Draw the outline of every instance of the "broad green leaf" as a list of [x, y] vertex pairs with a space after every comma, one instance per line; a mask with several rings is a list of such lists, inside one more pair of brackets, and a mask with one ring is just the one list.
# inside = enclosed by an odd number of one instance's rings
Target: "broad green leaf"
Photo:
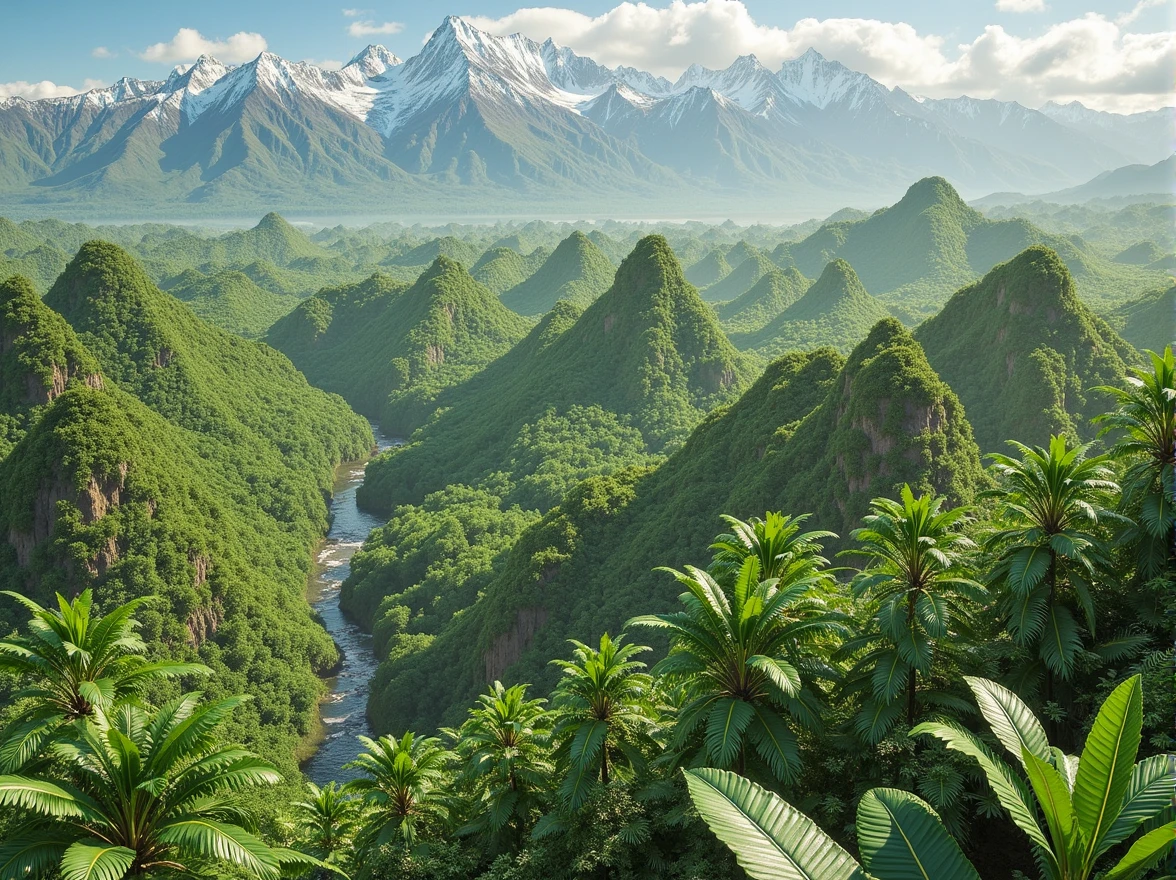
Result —
[[1050, 558], [1049, 548], [1043, 546], [1021, 547], [1013, 555], [1010, 561], [1008, 578], [1010, 586], [1018, 596], [1028, 596], [1045, 576], [1049, 568]]
[[1141, 761], [1133, 768], [1130, 781], [1122, 800], [1120, 812], [1104, 836], [1095, 853], [1096, 857], [1126, 839], [1144, 822], [1156, 815], [1171, 803], [1173, 794], [1172, 758], [1167, 755], [1156, 755]]
[[580, 725], [571, 743], [568, 757], [569, 765], [567, 774], [560, 790], [572, 811], [577, 810], [583, 803], [600, 770], [599, 752], [604, 743], [608, 727], [604, 721], [594, 721]]
[[1132, 880], [1154, 864], [1166, 853], [1170, 852], [1176, 840], [1176, 822], [1170, 822], [1140, 837], [1130, 848], [1125, 856], [1112, 868], [1102, 876], [1101, 880]]
[[774, 775], [781, 781], [789, 781], [792, 777], [794, 770], [799, 764], [799, 755], [796, 738], [780, 715], [771, 708], [764, 706], [755, 706], [756, 717], [748, 728], [748, 735], [754, 744], [756, 751], [768, 765]]
[[750, 704], [742, 700], [730, 698], [721, 698], [714, 703], [709, 712], [705, 737], [708, 756], [721, 766], [728, 766], [734, 763], [742, 747], [743, 735], [754, 716], [754, 710]]
[[69, 846], [62, 857], [61, 870], [63, 880], [120, 880], [130, 869], [136, 856], [135, 851], [126, 847], [112, 845], [99, 840], [78, 841]]
[[937, 814], [924, 802], [908, 792], [891, 789], [877, 788], [867, 792], [858, 803], [857, 824], [858, 841], [864, 867], [873, 876], [886, 880], [902, 878], [916, 880], [979, 880], [979, 876], [945, 828]]
[[911, 736], [930, 734], [942, 740], [948, 748], [973, 758], [980, 765], [990, 786], [1001, 804], [1019, 828], [1029, 837], [1032, 842], [1046, 852], [1050, 851], [1049, 843], [1038, 825], [1034, 809], [1024, 785], [1004, 762], [994, 756], [974, 734], [952, 723], [936, 722], [927, 722], [917, 726], [909, 732]]
[[774, 794], [734, 773], [711, 769], [684, 771], [691, 798], [700, 815], [718, 838], [732, 850], [738, 862], [753, 880], [866, 880], [866, 875], [854, 859], [811, 820]]
[[872, 690], [876, 699], [882, 702], [889, 703], [895, 700], [907, 683], [907, 674], [910, 667], [902, 660], [897, 651], [892, 650], [886, 652], [879, 660], [872, 673]]
[[1050, 748], [1045, 731], [1032, 711], [1009, 689], [983, 678], [964, 676], [985, 719], [1003, 746], [1024, 765], [1021, 752], [1026, 751], [1043, 761], [1050, 761]]
[[33, 838], [13, 838], [0, 845], [0, 880], [26, 880], [31, 877], [37, 877], [47, 872], [49, 868], [58, 864], [67, 845], [66, 841], [47, 839], [43, 835]]
[[1060, 605], [1053, 605], [1047, 614], [1040, 649], [1040, 656], [1047, 666], [1064, 679], [1068, 679], [1082, 647], [1081, 636], [1076, 622], [1068, 609]]
[[[1064, 779], [1052, 765], [1033, 754], [1026, 748], [1022, 752], [1022, 760], [1053, 842], [1053, 850], [1065, 874], [1071, 870], [1070, 859], [1075, 837], [1079, 834], [1069, 789]], [[1076, 858], [1081, 859], [1082, 853], [1076, 853]]]
[[855, 719], [854, 725], [856, 732], [872, 745], [876, 744], [881, 741], [894, 724], [902, 715], [904, 708], [901, 702], [895, 701], [887, 703], [870, 698], [865, 700]]
[[1135, 759], [1141, 739], [1142, 715], [1141, 678], [1137, 675], [1119, 685], [1103, 703], [1085, 743], [1075, 781], [1074, 802], [1079, 824], [1085, 833], [1089, 846], [1088, 864], [1093, 862], [1093, 855], [1117, 817], [1132, 776]]
[[795, 697], [800, 691], [802, 686], [799, 674], [793, 666], [785, 661], [779, 661], [763, 655], [753, 655], [746, 660], [748, 665], [763, 672], [784, 697]]
[[260, 839], [238, 827], [197, 816], [178, 818], [161, 827], [157, 837], [162, 843], [174, 845], [181, 853], [230, 862], [262, 878], [277, 878], [280, 874], [278, 861], [272, 850]]
[[14, 806], [29, 810], [43, 816], [55, 818], [90, 818], [97, 814], [96, 805], [82, 794], [44, 780], [15, 776], [0, 776], [0, 806]]

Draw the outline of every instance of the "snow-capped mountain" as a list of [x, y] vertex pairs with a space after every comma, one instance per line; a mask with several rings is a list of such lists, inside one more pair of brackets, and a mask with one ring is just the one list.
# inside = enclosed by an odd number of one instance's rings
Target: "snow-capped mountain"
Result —
[[1011, 102], [969, 99], [930, 100], [892, 89], [811, 49], [772, 72], [749, 54], [718, 71], [691, 64], [675, 82], [629, 67], [609, 68], [554, 42], [488, 34], [453, 16], [446, 18], [417, 54], [403, 62], [382, 46], [369, 46], [336, 71], [266, 53], [233, 68], [205, 55], [159, 82], [127, 78], [78, 96], [32, 101], [16, 98], [0, 101], [0, 201], [77, 201], [128, 196], [147, 202], [379, 203], [391, 199], [478, 197], [509, 202], [513, 192], [545, 198], [644, 200], [728, 192], [747, 199], [822, 198], [833, 204], [884, 197], [917, 177], [939, 173], [968, 191], [1061, 189], [1131, 162], [1152, 162], [1171, 154], [1173, 110], [1123, 116], [1092, 111], [1079, 104], [1045, 106], [1039, 111]]

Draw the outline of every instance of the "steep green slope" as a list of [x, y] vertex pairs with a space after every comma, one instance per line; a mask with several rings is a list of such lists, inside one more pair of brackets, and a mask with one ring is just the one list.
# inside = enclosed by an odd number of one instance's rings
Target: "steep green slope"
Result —
[[269, 291], [261, 288], [243, 273], [233, 270], [224, 270], [209, 276], [189, 275], [167, 289], [170, 294], [183, 301], [202, 319], [220, 328], [249, 339], [257, 339], [263, 336], [273, 323], [291, 311], [301, 301], [298, 297]]
[[485, 251], [470, 270], [471, 276], [490, 290], [493, 294], [499, 295], [524, 281], [542, 264], [541, 260], [535, 264], [529, 256], [524, 256], [517, 251], [505, 246], [497, 246]]
[[490, 291], [472, 279], [460, 264], [442, 256], [407, 289], [380, 273], [358, 284], [325, 290], [307, 300], [270, 330], [266, 341], [287, 354], [315, 385], [343, 395], [359, 411], [379, 421], [386, 433], [407, 435], [430, 416], [433, 399], [442, 388], [461, 382], [504, 353], [528, 331], [529, 323], [505, 307]]
[[1164, 251], [1154, 241], [1147, 240], [1138, 242], [1126, 248], [1114, 256], [1114, 262], [1141, 266], [1153, 263], [1165, 256]]
[[762, 254], [756, 247], [745, 240], [740, 240], [726, 252], [725, 257], [728, 264], [734, 269], [739, 267], [746, 260]]
[[128, 253], [107, 242], [85, 243], [45, 298], [45, 303], [63, 315], [110, 378], [175, 424], [234, 445], [234, 452], [256, 473], [268, 472], [270, 484], [257, 490], [277, 507], [322, 512], [320, 492], [330, 488], [335, 463], [361, 454], [370, 442], [370, 429], [338, 398], [312, 388], [285, 357], [270, 348], [251, 343], [202, 322], [178, 301], [158, 290]]
[[303, 233], [292, 226], [279, 215], [272, 212], [267, 214], [251, 229], [234, 231], [215, 238], [207, 238], [193, 234], [171, 237], [148, 248], [144, 256], [157, 261], [175, 261], [187, 266], [207, 265], [216, 267], [245, 265], [258, 260], [265, 260], [280, 266], [285, 266], [301, 258], [315, 258], [330, 259], [332, 255], [314, 243]]
[[482, 249], [476, 245], [453, 236], [443, 236], [423, 243], [407, 252], [386, 260], [386, 265], [408, 267], [424, 267], [430, 265], [440, 256], [467, 266], [473, 265], [478, 259]]
[[1106, 401], [1088, 390], [1098, 385], [1115, 385], [1138, 356], [1102, 319], [1093, 314], [1077, 297], [1071, 275], [1056, 252], [1035, 246], [991, 270], [982, 280], [957, 292], [938, 314], [921, 325], [915, 333], [933, 367], [950, 384], [966, 407], [979, 444], [986, 451], [999, 451], [1007, 438], [1038, 445], [1046, 444], [1051, 433], [1066, 432], [1088, 439], [1095, 433], [1088, 420], [1106, 408]]
[[580, 314], [571, 303], [562, 303], [515, 350], [469, 382], [439, 396], [436, 404], [446, 410], [416, 433], [409, 444], [380, 456], [370, 464], [359, 498], [364, 506], [385, 512], [402, 503], [418, 503], [425, 496], [455, 482], [475, 484], [499, 470], [518, 480], [539, 463], [518, 469], [507, 461], [507, 451], [528, 425], [534, 425], [549, 408], [565, 419], [573, 407], [596, 407], [625, 418], [642, 434], [647, 451], [657, 453], [682, 440], [709, 409], [734, 397], [750, 379], [751, 366], [728, 342], [713, 314], [685, 279], [664, 237], [651, 236], [642, 240], [618, 270], [613, 286]]
[[29, 279], [13, 275], [0, 284], [0, 459], [25, 434], [38, 409], [60, 395], [72, 379], [100, 388], [102, 381], [97, 362], [78, 340], [66, 321], [43, 304]]
[[774, 268], [760, 278], [755, 285], [732, 301], [720, 305], [716, 310], [727, 333], [750, 333], [762, 328], [800, 298], [812, 283], [794, 268], [783, 270]]
[[1138, 349], [1160, 352], [1168, 345], [1176, 346], [1176, 286], [1170, 278], [1168, 286], [1151, 292], [1139, 299], [1125, 304], [1117, 309], [1110, 317], [1122, 336]]
[[558, 300], [566, 300], [585, 308], [611, 285], [615, 272], [613, 265], [602, 251], [583, 233], [577, 231], [561, 242], [540, 268], [519, 284], [501, 295], [501, 300], [506, 306], [522, 315], [540, 315], [550, 310]]
[[958, 399], [931, 369], [914, 339], [893, 319], [879, 323], [846, 361], [830, 349], [784, 355], [735, 403], [712, 414], [696, 428], [685, 445], [656, 470], [636, 469], [583, 482], [558, 506], [522, 534], [476, 604], [428, 643], [383, 664], [373, 681], [369, 710], [378, 730], [425, 729], [453, 720], [487, 680], [529, 681], [546, 688], [558, 673], [547, 665], [570, 637], [591, 640], [606, 630], [616, 633], [630, 615], [674, 608], [678, 585], [654, 566], [677, 566], [701, 556], [720, 527], [719, 514], [762, 515], [766, 509], [813, 513], [810, 526], [830, 528], [845, 537], [866, 511], [870, 499], [908, 481], [918, 490], [936, 489], [957, 502], [971, 499], [984, 482], [978, 452]]
[[909, 318], [926, 316], [937, 310], [955, 290], [1034, 244], [1045, 244], [1058, 252], [1074, 276], [1080, 293], [1089, 303], [1117, 304], [1148, 285], [1149, 272], [1103, 259], [1081, 242], [1043, 231], [1022, 218], [990, 220], [965, 204], [946, 179], [931, 177], [915, 182], [899, 202], [862, 220], [828, 223], [803, 241], [786, 246], [787, 258], [806, 275], [813, 275], [830, 260], [841, 257], [853, 266], [870, 292]]
[[769, 322], [754, 332], [732, 335], [732, 342], [742, 350], [753, 350], [764, 356], [773, 357], [789, 350], [809, 349], [825, 345], [847, 352], [863, 339], [873, 325], [890, 315], [885, 306], [866, 291], [853, 268], [843, 260], [834, 260], [825, 267], [820, 276], [801, 297]]
[[700, 288], [704, 288], [716, 283], [726, 277], [731, 271], [731, 267], [727, 262], [721, 249], [715, 247], [703, 257], [689, 266], [685, 273], [686, 280]]
[[734, 300], [751, 289], [760, 279], [776, 268], [770, 259], [757, 250], [749, 247], [742, 260], [726, 275], [720, 280], [700, 291], [703, 299], [709, 302], [724, 302]]
[[[91, 243], [84, 246], [46, 301], [66, 307], [73, 326], [36, 297], [27, 281], [12, 278], [0, 288], [0, 417], [19, 427], [15, 447], [0, 450], [0, 535], [0, 585], [46, 602], [56, 590], [70, 595], [90, 584], [104, 608], [138, 595], [157, 594], [165, 601], [141, 612], [145, 636], [159, 653], [205, 661], [216, 673], [203, 687], [214, 694], [248, 692], [255, 698], [234, 719], [236, 733], [287, 766], [312, 724], [320, 684], [316, 676], [336, 662], [338, 653], [303, 599], [313, 547], [327, 525], [324, 495], [340, 458], [360, 456], [371, 443], [370, 430], [338, 400], [311, 388], [282, 356], [203, 324], [181, 305], [153, 288], [126, 254], [109, 244]], [[0, 629], [15, 624], [15, 608], [0, 605]]]

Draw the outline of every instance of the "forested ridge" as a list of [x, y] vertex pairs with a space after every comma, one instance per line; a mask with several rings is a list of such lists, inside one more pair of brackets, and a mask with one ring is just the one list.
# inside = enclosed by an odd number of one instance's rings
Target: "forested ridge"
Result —
[[[1158, 878], [1176, 828], [1170, 802], [1173, 682], [1176, 371], [1162, 245], [1045, 232], [1023, 218], [987, 219], [936, 178], [918, 182], [895, 207], [795, 228], [605, 223], [588, 233], [560, 224], [301, 230], [274, 214], [241, 232], [112, 226], [106, 241], [81, 238], [93, 229], [54, 222], [0, 223], [0, 270], [36, 269], [0, 282], [0, 486], [0, 786], [0, 877], [349, 876], [374, 880], [578, 878], [877, 877]], [[296, 766], [311, 742], [318, 696], [339, 654], [304, 598], [338, 465], [372, 450], [372, 431], [352, 408], [406, 441], [370, 461], [358, 500], [383, 520], [352, 559], [339, 602], [372, 636], [378, 662], [367, 706], [375, 737], [357, 742], [347, 785], [306, 785]]]

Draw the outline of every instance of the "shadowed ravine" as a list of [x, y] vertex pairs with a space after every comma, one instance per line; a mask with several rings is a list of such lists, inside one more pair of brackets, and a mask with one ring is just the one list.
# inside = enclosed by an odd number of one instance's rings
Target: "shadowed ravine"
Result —
[[[356, 491], [364, 479], [364, 463], [354, 463], [340, 468], [331, 503], [332, 522], [308, 589], [308, 598], [343, 656], [338, 674], [327, 680], [328, 694], [319, 706], [324, 738], [316, 751], [302, 767], [310, 779], [320, 785], [332, 780], [342, 781], [355, 775], [341, 768], [359, 752], [356, 736], [370, 734], [366, 711], [369, 682], [378, 665], [372, 650], [371, 636], [343, 614], [339, 604], [340, 588], [350, 571], [350, 560], [373, 529], [383, 524], [383, 520], [361, 511], [356, 504]], [[378, 447], [381, 451], [399, 443], [375, 430]]]

